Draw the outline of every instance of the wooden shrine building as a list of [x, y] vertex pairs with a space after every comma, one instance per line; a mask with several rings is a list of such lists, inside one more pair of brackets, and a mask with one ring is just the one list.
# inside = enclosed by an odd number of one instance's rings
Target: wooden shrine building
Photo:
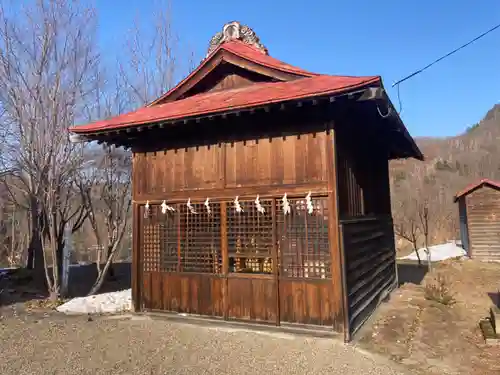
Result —
[[230, 22], [211, 39], [208, 54], [198, 67], [175, 87], [149, 105], [134, 112], [71, 129], [73, 141], [98, 141], [130, 148], [133, 153], [133, 303], [136, 311], [159, 311], [194, 314], [225, 320], [248, 321], [279, 325], [321, 326], [344, 334], [347, 341], [371, 314], [383, 298], [396, 286], [395, 251], [390, 199], [388, 160], [398, 158], [424, 158], [392, 105], [378, 76], [359, 77], [316, 74], [284, 63], [270, 56], [253, 31], [237, 22]]

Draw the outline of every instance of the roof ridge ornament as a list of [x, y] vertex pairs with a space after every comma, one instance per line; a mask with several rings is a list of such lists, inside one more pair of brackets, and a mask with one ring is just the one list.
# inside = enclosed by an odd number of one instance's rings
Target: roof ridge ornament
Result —
[[267, 55], [269, 54], [267, 48], [261, 43], [259, 38], [251, 28], [236, 21], [225, 24], [222, 30], [214, 35], [211, 39], [209, 45], [207, 56], [211, 53], [220, 45], [225, 42], [233, 40], [238, 40], [243, 42], [254, 47], [258, 50]]

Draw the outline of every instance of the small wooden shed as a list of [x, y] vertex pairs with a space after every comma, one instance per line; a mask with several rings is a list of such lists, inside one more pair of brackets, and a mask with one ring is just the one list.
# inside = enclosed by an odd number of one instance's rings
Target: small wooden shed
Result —
[[483, 179], [470, 185], [455, 195], [454, 201], [458, 203], [461, 241], [463, 247], [466, 251], [468, 256], [475, 259], [489, 261], [500, 261], [500, 182], [493, 181], [488, 179]]
[[380, 302], [396, 285], [394, 234], [391, 213], [388, 160], [398, 158], [424, 158], [392, 105], [378, 76], [362, 77], [321, 75], [292, 66], [271, 57], [250, 27], [232, 21], [212, 38], [207, 56], [195, 70], [175, 87], [146, 107], [125, 115], [70, 129], [80, 140], [105, 142], [131, 148], [133, 155], [133, 301], [135, 311], [159, 311], [193, 314], [226, 320], [250, 321], [276, 325], [318, 326], [344, 333], [347, 341], [371, 314]]

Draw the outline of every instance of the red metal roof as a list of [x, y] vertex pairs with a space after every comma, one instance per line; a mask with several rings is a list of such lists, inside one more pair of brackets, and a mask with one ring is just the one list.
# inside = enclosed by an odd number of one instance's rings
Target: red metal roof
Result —
[[283, 71], [308, 77], [317, 76], [321, 74], [309, 72], [305, 70], [285, 63], [268, 55], [264, 54], [255, 48], [245, 43], [238, 41], [231, 41], [220, 45], [219, 48], [226, 50], [234, 54], [251, 61], [267, 67]]
[[[72, 127], [70, 131], [76, 133], [89, 133], [116, 129], [150, 123], [218, 113], [232, 110], [236, 110], [285, 101], [346, 92], [371, 84], [382, 82], [379, 76], [357, 77], [339, 76], [315, 75], [315, 76], [285, 82], [257, 83], [246, 87], [200, 94], [179, 100], [142, 108], [136, 111], [86, 125]], [[262, 53], [254, 51], [264, 57]], [[241, 42], [237, 48], [241, 48]]]
[[304, 77], [309, 77], [318, 76], [319, 74], [310, 72], [300, 68], [290, 65], [263, 53], [254, 47], [238, 40], [221, 43], [212, 53], [203, 60], [199, 66], [184, 79], [166, 93], [151, 103], [150, 105], [155, 105], [176, 91], [187, 82], [199, 71], [212, 60], [219, 51], [226, 51], [231, 54], [260, 65], [273, 69], [287, 73], [295, 74]]
[[461, 191], [457, 192], [454, 198], [455, 203], [460, 197], [461, 197], [466, 195], [479, 188], [485, 185], [496, 188], [500, 189], [500, 182], [498, 182], [488, 179], [481, 179], [481, 180], [475, 183], [469, 185]]

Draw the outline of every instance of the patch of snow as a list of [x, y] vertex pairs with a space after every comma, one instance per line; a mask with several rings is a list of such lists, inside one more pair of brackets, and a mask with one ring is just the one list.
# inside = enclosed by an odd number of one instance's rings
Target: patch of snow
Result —
[[20, 267], [14, 266], [10, 267], [0, 267], [0, 271], [7, 271], [17, 269]]
[[71, 268], [76, 267], [87, 266], [92, 264], [92, 262], [84, 261], [78, 261], [80, 262], [69, 264], [70, 269]]
[[0, 267], [0, 273], [8, 273], [10, 271], [18, 269], [20, 267], [13, 266], [15, 267]]
[[20, 267], [4, 267], [0, 268], [0, 277], [8, 277], [10, 273], [14, 270], [18, 269]]
[[[449, 242], [447, 243], [438, 245], [430, 246], [429, 247], [431, 262], [440, 261], [452, 258], [462, 257], [466, 257], [466, 252], [462, 247], [458, 246], [453, 242]], [[399, 258], [397, 259], [404, 260], [418, 260], [416, 252], [412, 252], [412, 253], [404, 257]], [[427, 261], [427, 252], [422, 248], [417, 251], [422, 261]]]
[[120, 291], [100, 294], [92, 296], [75, 298], [57, 307], [57, 311], [69, 314], [83, 314], [116, 313], [131, 310], [132, 302], [131, 289], [128, 289]]

